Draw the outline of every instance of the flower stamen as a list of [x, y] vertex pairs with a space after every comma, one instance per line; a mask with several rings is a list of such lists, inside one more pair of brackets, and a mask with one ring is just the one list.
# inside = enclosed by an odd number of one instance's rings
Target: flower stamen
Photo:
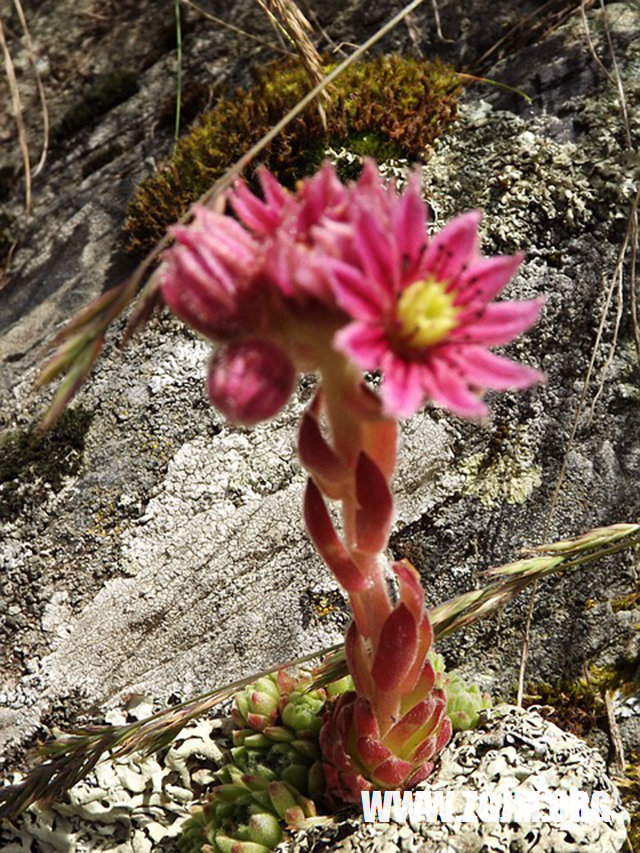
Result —
[[397, 318], [400, 328], [400, 336], [403, 342], [413, 347], [422, 347], [431, 346], [446, 338], [451, 330], [455, 328], [460, 309], [454, 305], [455, 294], [447, 291], [447, 283], [431, 278], [414, 282], [403, 291], [397, 305]]

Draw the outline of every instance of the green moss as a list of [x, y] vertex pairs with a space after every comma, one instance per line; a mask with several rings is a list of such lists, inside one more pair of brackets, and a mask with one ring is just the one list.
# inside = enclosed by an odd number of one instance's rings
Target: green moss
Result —
[[562, 729], [584, 738], [597, 724], [598, 716], [604, 712], [604, 705], [598, 693], [583, 681], [570, 682], [566, 680], [560, 680], [552, 684], [544, 682], [528, 685], [525, 701], [525, 707], [532, 705], [543, 705], [554, 709], [544, 716]]
[[137, 74], [130, 70], [120, 69], [98, 77], [79, 103], [65, 113], [59, 123], [52, 128], [51, 137], [53, 143], [58, 143], [71, 136], [117, 105], [123, 102], [138, 91]]
[[53, 429], [43, 434], [35, 428], [24, 430], [9, 430], [0, 435], [0, 520], [14, 520], [27, 504], [39, 504], [46, 499], [48, 488], [56, 492], [62, 488], [64, 477], [76, 473], [80, 466], [86, 435], [93, 417], [92, 413], [80, 407], [65, 411]]
[[601, 667], [593, 665], [586, 670], [585, 676], [572, 681], [563, 679], [551, 684], [544, 682], [529, 684], [527, 688], [525, 706], [536, 705], [546, 705], [554, 710], [546, 716], [553, 722], [563, 729], [584, 738], [597, 725], [598, 719], [605, 714], [604, 693], [608, 690], [621, 690], [625, 695], [637, 689], [636, 683], [639, 661], [638, 657], [621, 657], [614, 666]]
[[633, 610], [640, 607], [640, 587], [638, 589], [611, 601], [611, 605], [614, 612]]
[[[353, 144], [357, 152], [382, 159], [390, 155], [416, 159], [455, 118], [460, 85], [454, 71], [438, 61], [424, 62], [398, 56], [388, 56], [356, 63], [347, 69], [330, 88], [331, 103], [327, 110], [327, 128], [323, 127], [317, 108], [313, 104], [286, 128], [262, 154], [261, 160], [286, 186], [293, 186], [298, 179], [315, 171], [322, 160], [327, 147]], [[267, 66], [253, 87], [220, 99], [213, 110], [202, 116], [199, 124], [180, 140], [172, 157], [159, 171], [142, 182], [132, 199], [125, 228], [127, 247], [133, 251], [146, 249], [162, 236], [167, 226], [178, 219], [199, 196], [245, 151], [290, 110], [309, 89], [308, 77], [300, 65], [289, 60]]]

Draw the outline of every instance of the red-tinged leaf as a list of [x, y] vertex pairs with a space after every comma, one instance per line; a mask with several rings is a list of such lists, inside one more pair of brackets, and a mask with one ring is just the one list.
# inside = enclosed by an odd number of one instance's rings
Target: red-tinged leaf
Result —
[[363, 384], [358, 402], [362, 411], [357, 413], [361, 416], [357, 419], [362, 422], [362, 449], [380, 468], [387, 480], [391, 478], [395, 466], [397, 437], [397, 421], [382, 416], [382, 404], [379, 396]]
[[356, 496], [359, 507], [356, 513], [356, 544], [359, 550], [371, 554], [379, 553], [386, 547], [393, 514], [393, 503], [387, 480], [378, 465], [365, 454], [360, 452], [356, 468]]
[[431, 696], [412, 707], [391, 729], [385, 736], [385, 743], [396, 753], [412, 750], [411, 742], [415, 733], [429, 722], [436, 708], [436, 702]]
[[335, 767], [325, 763], [323, 767], [327, 789], [330, 791], [335, 791], [339, 794], [340, 788], [340, 778]]
[[276, 678], [278, 689], [282, 695], [287, 695], [296, 688], [296, 680], [283, 669], [280, 669], [277, 673]]
[[380, 735], [379, 727], [374, 713], [368, 700], [364, 698], [358, 697], [353, 704], [353, 724], [358, 737], [368, 737], [374, 739], [379, 739]]
[[413, 756], [413, 761], [422, 763], [427, 761], [434, 757], [436, 753], [437, 739], [435, 734], [424, 739]]
[[273, 806], [280, 817], [284, 818], [287, 810], [298, 807], [295, 798], [284, 782], [276, 781], [268, 783], [268, 790]]
[[438, 733], [436, 745], [436, 755], [447, 745], [451, 738], [453, 733], [451, 721], [447, 716], [442, 723], [442, 725]]
[[372, 772], [382, 763], [393, 757], [392, 752], [377, 739], [370, 737], [359, 737], [356, 742], [357, 754], [362, 764]]
[[380, 691], [396, 691], [400, 689], [414, 662], [417, 648], [417, 626], [412, 614], [404, 604], [400, 603], [392, 612], [385, 622], [380, 633], [371, 670], [372, 677]]
[[286, 825], [291, 828], [302, 827], [305, 821], [305, 814], [302, 808], [298, 805], [286, 810], [284, 814], [284, 820]]
[[363, 697], [373, 698], [377, 689], [371, 675], [370, 664], [370, 658], [368, 648], [363, 638], [359, 632], [356, 623], [352, 622], [348, 627], [345, 638], [345, 652], [348, 669], [353, 679], [357, 694]]
[[405, 782], [405, 787], [408, 789], [412, 788], [424, 781], [431, 775], [436, 763], [427, 761], [422, 764], [418, 769], [413, 772]]
[[349, 594], [363, 591], [368, 586], [368, 580], [360, 572], [357, 566], [351, 559], [346, 548], [338, 538], [319, 490], [312, 480], [308, 480], [304, 501], [304, 518], [311, 538], [315, 546], [335, 576], [338, 581]]
[[321, 432], [316, 418], [307, 410], [303, 416], [301, 422], [298, 441], [298, 451], [301, 463], [312, 475], [320, 477], [323, 481], [327, 480], [336, 483], [342, 480], [346, 473], [339, 457], [325, 439]]
[[247, 713], [247, 724], [252, 728], [258, 731], [262, 731], [271, 721], [270, 719], [261, 714], [251, 713]]
[[[423, 664], [419, 678], [407, 694], [402, 699], [402, 706], [406, 708], [410, 708], [431, 693], [435, 682], [435, 673], [431, 661], [423, 659]], [[408, 673], [405, 683], [409, 684], [412, 673]]]
[[375, 769], [375, 779], [382, 787], [390, 789], [398, 789], [404, 787], [404, 781], [413, 769], [410, 763], [392, 756]]
[[[423, 726], [406, 745], [409, 754], [415, 752], [414, 760], [423, 760], [433, 754], [437, 754], [449, 740], [451, 729], [450, 721], [446, 714], [446, 699], [442, 691], [435, 689], [432, 694], [434, 705], [432, 713]], [[433, 752], [425, 752], [425, 744], [433, 739]], [[440, 744], [442, 739], [443, 725], [445, 738], [441, 747]]]
[[400, 598], [412, 613], [416, 621], [419, 622], [425, 609], [424, 593], [420, 581], [420, 577], [416, 569], [406, 560], [402, 560], [393, 564], [392, 569], [398, 578], [399, 586]]

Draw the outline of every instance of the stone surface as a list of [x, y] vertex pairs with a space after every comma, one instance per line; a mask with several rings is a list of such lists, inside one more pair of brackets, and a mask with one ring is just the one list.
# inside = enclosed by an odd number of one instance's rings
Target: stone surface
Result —
[[[252, 431], [229, 429], [208, 406], [201, 386], [208, 348], [165, 315], [123, 351], [117, 350], [118, 324], [90, 381], [73, 403], [92, 414], [76, 471], [54, 488], [36, 467], [23, 475], [21, 512], [0, 521], [0, 760], [13, 764], [32, 737], [98, 707], [118, 705], [131, 693], [149, 693], [161, 704], [173, 695], [184, 697], [339, 640], [347, 619], [345, 603], [307, 541], [298, 512], [303, 479], [293, 455], [296, 420], [312, 391], [313, 379], [302, 380], [295, 402], [275, 422]], [[459, 124], [436, 145], [424, 168], [424, 184], [438, 222], [468, 207], [484, 206], [484, 251], [527, 250], [527, 259], [507, 296], [548, 295], [544, 316], [535, 331], [510, 349], [517, 358], [547, 371], [546, 387], [493, 399], [491, 423], [478, 427], [431, 409], [404, 424], [397, 478], [398, 521], [390, 549], [419, 567], [432, 605], [481, 583], [478, 571], [512, 559], [521, 546], [580, 532], [598, 524], [635, 520], [640, 513], [639, 376], [629, 311], [628, 278], [619, 289], [613, 274], [638, 176], [638, 154], [627, 150], [615, 93], [592, 57], [578, 15], [547, 37], [502, 57], [491, 75], [528, 89], [528, 68], [535, 67], [531, 105], [491, 87], [468, 91]], [[59, 55], [51, 65], [52, 114], [58, 122], [96, 76], [108, 72], [115, 42], [129, 44], [123, 65], [133, 65], [139, 91], [52, 148], [46, 167], [35, 183], [32, 219], [20, 218], [20, 182], [11, 183], [6, 207], [20, 241], [12, 256], [8, 284], [0, 293], [0, 428], [26, 429], [48, 399], [31, 391], [46, 343], [72, 313], [132, 268], [118, 247], [126, 199], [139, 179], [171, 146], [174, 55], [160, 36], [170, 28], [166, 3], [121, 4], [116, 26], [85, 33], [88, 70], [82, 87]], [[613, 666], [638, 657], [638, 609], [611, 606], [637, 587], [637, 568], [628, 554], [543, 584], [537, 594], [528, 672], [532, 679], [576, 678], [586, 665]], [[515, 682], [527, 601], [524, 596], [501, 615], [441, 644], [449, 666], [459, 666], [499, 696], [508, 697]], [[249, 65], [269, 55], [246, 39], [187, 14], [185, 29], [185, 81], [207, 87], [219, 81], [247, 82]], [[471, 64], [496, 37], [482, 35], [487, 17], [496, 29], [517, 17], [512, 4], [472, 2], [462, 18], [444, 6], [441, 26], [452, 44], [438, 42], [427, 3], [415, 15], [419, 47]], [[638, 134], [638, 13], [631, 3], [605, 7], [627, 98], [633, 140]], [[358, 4], [318, 4], [318, 18], [334, 41], [363, 40], [401, 4], [371, 3], [363, 20]], [[52, 0], [30, 11], [34, 39], [43, 56], [61, 31], [89, 26], [91, 3], [75, 14]], [[248, 1], [234, 4], [234, 23], [271, 40], [272, 32]], [[588, 13], [590, 35], [600, 58], [610, 67], [600, 11]], [[602, 336], [573, 442], [567, 443], [601, 322]], [[412, 47], [410, 30], [401, 25], [383, 43], [384, 49]], [[627, 749], [637, 746], [637, 727], [623, 726]], [[2, 116], [0, 130], [9, 139], [8, 117]]]
[[[386, 822], [365, 823], [355, 810], [347, 810], [323, 824], [295, 833], [276, 849], [282, 853], [329, 850], [375, 853], [399, 850], [426, 853], [474, 853], [478, 851], [548, 851], [552, 853], [597, 853], [622, 850], [628, 818], [599, 753], [571, 734], [562, 731], [532, 710], [524, 711], [509, 705], [483, 712], [476, 730], [458, 733], [444, 751], [434, 776], [419, 789], [452, 797], [452, 818], [428, 820], [415, 815], [407, 820], [387, 816]], [[5, 853], [23, 853], [36, 838], [40, 853], [67, 851], [113, 851], [131, 853], [155, 850], [176, 851], [176, 839], [191, 807], [215, 781], [213, 773], [223, 762], [229, 745], [221, 720], [203, 720], [187, 725], [165, 754], [143, 757], [137, 754], [101, 763], [89, 777], [72, 788], [64, 801], [47, 806], [33, 805], [15, 827], [0, 828], [0, 842]], [[528, 822], [521, 814], [498, 821], [489, 808], [488, 795], [501, 798], [507, 790], [516, 798], [528, 792], [582, 792], [590, 803], [594, 791], [605, 793], [609, 808], [602, 820], [582, 821], [568, 819]], [[112, 723], [125, 722], [124, 715], [110, 714]], [[143, 718], [145, 707], [140, 704], [135, 715]]]
[[[604, 850], [620, 851], [625, 843], [628, 815], [620, 805], [619, 796], [607, 775], [603, 758], [582, 741], [546, 721], [537, 713], [503, 705], [482, 713], [478, 729], [457, 734], [442, 754], [440, 763], [430, 780], [417, 788], [432, 795], [436, 792], [453, 795], [452, 819], [387, 818], [386, 822], [365, 823], [361, 817], [337, 818], [334, 824], [298, 833], [277, 848], [282, 853], [321, 851], [383, 853], [398, 851], [429, 853], [475, 853], [479, 851], [548, 851], [554, 853], [599, 853]], [[594, 791], [605, 792], [611, 804], [610, 819], [589, 821], [550, 820], [529, 822], [504, 806], [505, 791], [515, 798], [542, 791], [550, 793], [576, 791], [585, 792], [589, 801]], [[490, 795], [498, 805], [489, 810]]]

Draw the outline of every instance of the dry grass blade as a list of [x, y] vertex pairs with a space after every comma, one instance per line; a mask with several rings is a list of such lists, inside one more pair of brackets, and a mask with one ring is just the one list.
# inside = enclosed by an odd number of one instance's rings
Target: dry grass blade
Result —
[[106, 752], [110, 752], [115, 758], [137, 750], [149, 754], [166, 747], [187, 723], [201, 716], [239, 690], [261, 677], [281, 668], [302, 665], [319, 656], [315, 653], [278, 666], [270, 668], [172, 707], [143, 720], [121, 726], [88, 726], [72, 731], [60, 738], [44, 745], [39, 751], [45, 760], [29, 772], [23, 781], [17, 784], [0, 787], [0, 820], [12, 820], [37, 800], [51, 801], [59, 797], [91, 771]]
[[33, 177], [37, 176], [45, 165], [49, 142], [49, 118], [47, 101], [41, 75], [39, 69], [31, 36], [20, 0], [14, 0], [14, 7], [18, 16], [24, 35], [27, 47], [28, 56], [34, 72], [38, 94], [40, 101], [43, 124], [43, 138], [41, 156], [33, 171]]
[[[517, 595], [531, 585], [552, 574], [569, 571], [620, 551], [640, 548], [640, 524], [618, 524], [603, 528], [597, 528], [571, 540], [543, 545], [528, 550], [538, 552], [548, 552], [546, 556], [528, 558], [485, 571], [484, 575], [508, 578], [468, 592], [428, 610], [433, 629], [435, 641], [476, 622], [508, 603]], [[344, 657], [344, 647], [328, 649], [329, 658], [316, 670], [317, 676], [312, 687], [325, 685], [347, 673]]]
[[[188, 722], [204, 714], [238, 690], [276, 669], [301, 666], [319, 657], [328, 655], [314, 673], [315, 677], [310, 689], [328, 684], [347, 674], [343, 645], [337, 645], [260, 672], [182, 703], [143, 720], [123, 726], [96, 726], [79, 729], [43, 747], [41, 751], [46, 760], [27, 774], [25, 780], [15, 785], [0, 788], [0, 819], [12, 819], [37, 799], [54, 799], [74, 785], [95, 766], [105, 752], [109, 751], [116, 757], [135, 751], [154, 752], [168, 745]], [[567, 571], [621, 550], [640, 546], [640, 524], [621, 524], [593, 530], [572, 540], [540, 546], [530, 550], [552, 552], [544, 556], [536, 556], [492, 569], [487, 574], [506, 577], [481, 589], [469, 591], [428, 611], [436, 641], [475, 622], [506, 604], [533, 582], [558, 571]], [[590, 553], [583, 553], [588, 546]]]
[[25, 177], [25, 209], [28, 215], [31, 209], [31, 172], [26, 130], [24, 123], [22, 105], [13, 62], [6, 39], [3, 24], [0, 18], [0, 46], [2, 50], [5, 66], [5, 71], [9, 87], [14, 118], [18, 133], [19, 145], [23, 161]]
[[514, 25], [479, 58], [473, 63], [473, 69], [479, 71], [490, 68], [503, 57], [518, 46], [529, 44], [534, 41], [543, 39], [564, 23], [583, 6], [588, 9], [594, 5], [595, 0], [549, 0], [529, 15], [519, 17]]
[[554, 553], [575, 554], [604, 545], [609, 545], [632, 536], [640, 532], [640, 525], [631, 523], [620, 523], [599, 528], [595, 528], [580, 536], [569, 539], [525, 549], [525, 551], [532, 553]]
[[[127, 280], [99, 297], [74, 317], [53, 344], [74, 338], [74, 344], [65, 352], [57, 350], [44, 368], [38, 380], [38, 385], [46, 384], [49, 378], [74, 369], [74, 364], [90, 351], [96, 351], [96, 341], [103, 341], [108, 328], [128, 307], [141, 289], [144, 278], [158, 257], [171, 241], [171, 234], [166, 234], [156, 245]], [[199, 204], [212, 205], [264, 148], [344, 71], [424, 0], [413, 0], [329, 73], [248, 151], [198, 200]], [[79, 380], [61, 384], [41, 423], [42, 428], [49, 428], [60, 415], [90, 371], [92, 361]], [[148, 300], [132, 319], [125, 334], [125, 342], [151, 313], [147, 309], [152, 301], [156, 304], [158, 300], [157, 284], [152, 278], [143, 294], [143, 299]], [[190, 209], [180, 220], [181, 225], [188, 222], [192, 214]]]
[[[257, 0], [258, 3], [278, 29], [294, 47], [309, 77], [312, 86], [318, 85], [324, 76], [320, 54], [311, 40], [312, 26], [292, 0]], [[323, 124], [326, 129], [326, 114], [323, 106], [319, 99], [317, 105]], [[325, 90], [323, 96], [327, 105], [331, 102]]]
[[288, 50], [273, 42], [269, 42], [230, 23], [223, 20], [212, 14], [191, 0], [181, 0], [182, 3], [191, 7], [204, 17], [209, 20], [246, 38], [262, 45], [275, 52], [278, 52], [288, 56], [295, 56], [293, 52]]

